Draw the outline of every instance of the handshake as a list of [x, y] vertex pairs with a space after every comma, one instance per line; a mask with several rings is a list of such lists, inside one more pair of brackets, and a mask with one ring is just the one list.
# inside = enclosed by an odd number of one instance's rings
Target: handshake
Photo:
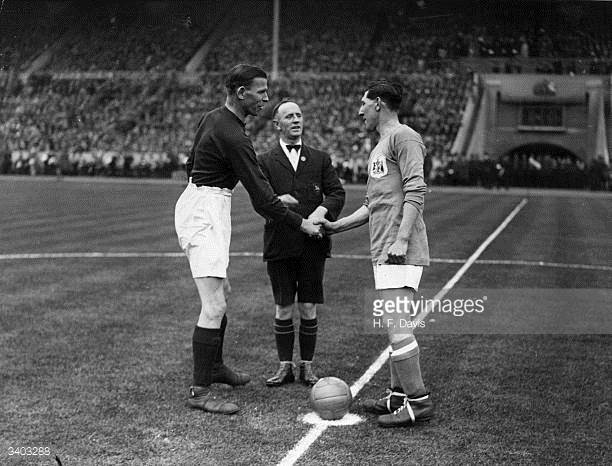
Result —
[[[313, 238], [320, 239], [326, 235], [330, 235], [335, 232], [333, 223], [325, 219], [326, 209], [320, 206], [313, 211], [307, 219], [303, 219], [300, 228], [302, 232]], [[279, 198], [283, 203], [289, 207], [298, 205], [299, 201], [289, 194], [284, 194], [279, 196]]]
[[333, 223], [323, 217], [311, 216], [307, 219], [303, 219], [300, 227], [301, 231], [313, 238], [321, 239], [324, 235], [329, 235], [334, 234]]

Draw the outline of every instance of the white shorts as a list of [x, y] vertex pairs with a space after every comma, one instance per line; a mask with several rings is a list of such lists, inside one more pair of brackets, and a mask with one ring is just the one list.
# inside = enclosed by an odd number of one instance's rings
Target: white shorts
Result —
[[224, 188], [210, 187], [206, 186], [198, 187], [190, 182], [178, 200], [175, 209], [175, 227], [180, 246], [187, 255], [193, 278], [208, 277], [226, 278], [229, 261], [229, 251], [231, 235], [231, 190]]
[[373, 266], [375, 286], [376, 290], [401, 288], [408, 287], [418, 290], [424, 266], [406, 265], [376, 264]]

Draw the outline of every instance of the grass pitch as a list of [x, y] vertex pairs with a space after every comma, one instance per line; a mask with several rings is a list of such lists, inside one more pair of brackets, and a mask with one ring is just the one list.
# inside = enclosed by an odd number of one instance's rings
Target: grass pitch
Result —
[[[55, 464], [56, 454], [64, 465], [169, 464], [276, 464], [311, 428], [300, 420], [309, 410], [307, 389], [297, 384], [269, 390], [263, 381], [276, 370], [272, 298], [264, 265], [259, 257], [232, 257], [229, 274], [233, 290], [229, 303], [226, 361], [250, 373], [254, 380], [242, 389], [214, 388], [243, 407], [239, 416], [216, 416], [187, 409], [183, 406], [191, 376], [191, 336], [200, 305], [186, 259], [179, 257], [5, 259], [7, 254], [97, 252], [179, 252], [173, 228], [173, 206], [183, 187], [179, 184], [14, 178], [0, 178], [0, 326], [1, 464]], [[437, 405], [437, 418], [425, 427], [383, 430], [359, 408], [360, 399], [381, 395], [389, 380], [383, 368], [361, 392], [351, 411], [366, 418], [360, 425], [329, 428], [297, 462], [304, 465], [351, 464], [611, 464], [609, 434], [612, 429], [611, 399], [611, 335], [499, 335], [421, 335], [420, 340], [423, 375]], [[468, 289], [516, 288], [516, 306], [544, 306], [522, 298], [520, 288], [582, 289], [607, 290], [612, 282], [611, 198], [600, 196], [546, 196], [531, 192], [526, 206], [482, 255], [483, 260], [520, 260], [603, 266], [605, 270], [475, 263], [456, 285]], [[326, 269], [326, 305], [321, 308], [316, 365], [318, 374], [339, 376], [350, 384], [358, 379], [386, 345], [384, 336], [364, 334], [362, 315], [364, 291], [372, 288], [372, 274], [368, 259], [330, 259]], [[428, 195], [425, 213], [433, 258], [465, 260], [502, 221], [526, 193], [434, 192]], [[260, 252], [263, 221], [253, 213], [245, 192], [237, 190], [233, 200], [233, 252]], [[367, 227], [334, 237], [334, 253], [359, 256], [368, 254]], [[422, 288], [439, 290], [462, 264], [436, 261], [424, 273]], [[363, 190], [350, 188], [345, 215], [362, 203]], [[20, 447], [48, 447], [49, 455], [8, 455]]]

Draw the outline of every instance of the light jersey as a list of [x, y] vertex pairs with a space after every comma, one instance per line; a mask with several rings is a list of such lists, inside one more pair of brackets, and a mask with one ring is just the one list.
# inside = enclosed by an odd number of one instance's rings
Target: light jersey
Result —
[[424, 196], [427, 188], [423, 174], [423, 162], [425, 155], [425, 148], [421, 136], [411, 128], [402, 124], [381, 138], [370, 154], [368, 162], [368, 174], [367, 191], [365, 204], [369, 210], [369, 221], [371, 257], [374, 264], [381, 264], [385, 262], [389, 246], [395, 242], [397, 234], [403, 215], [403, 202], [411, 202], [420, 212], [410, 237], [406, 260], [406, 264], [419, 265], [429, 265], [429, 253], [425, 228], [422, 213]]

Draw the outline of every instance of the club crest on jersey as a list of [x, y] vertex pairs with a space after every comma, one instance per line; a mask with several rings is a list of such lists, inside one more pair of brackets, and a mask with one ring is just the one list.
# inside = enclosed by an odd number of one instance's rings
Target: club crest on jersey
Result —
[[381, 154], [374, 159], [371, 164], [370, 171], [370, 176], [376, 179], [380, 178], [386, 175], [388, 172], [387, 164], [385, 156]]

